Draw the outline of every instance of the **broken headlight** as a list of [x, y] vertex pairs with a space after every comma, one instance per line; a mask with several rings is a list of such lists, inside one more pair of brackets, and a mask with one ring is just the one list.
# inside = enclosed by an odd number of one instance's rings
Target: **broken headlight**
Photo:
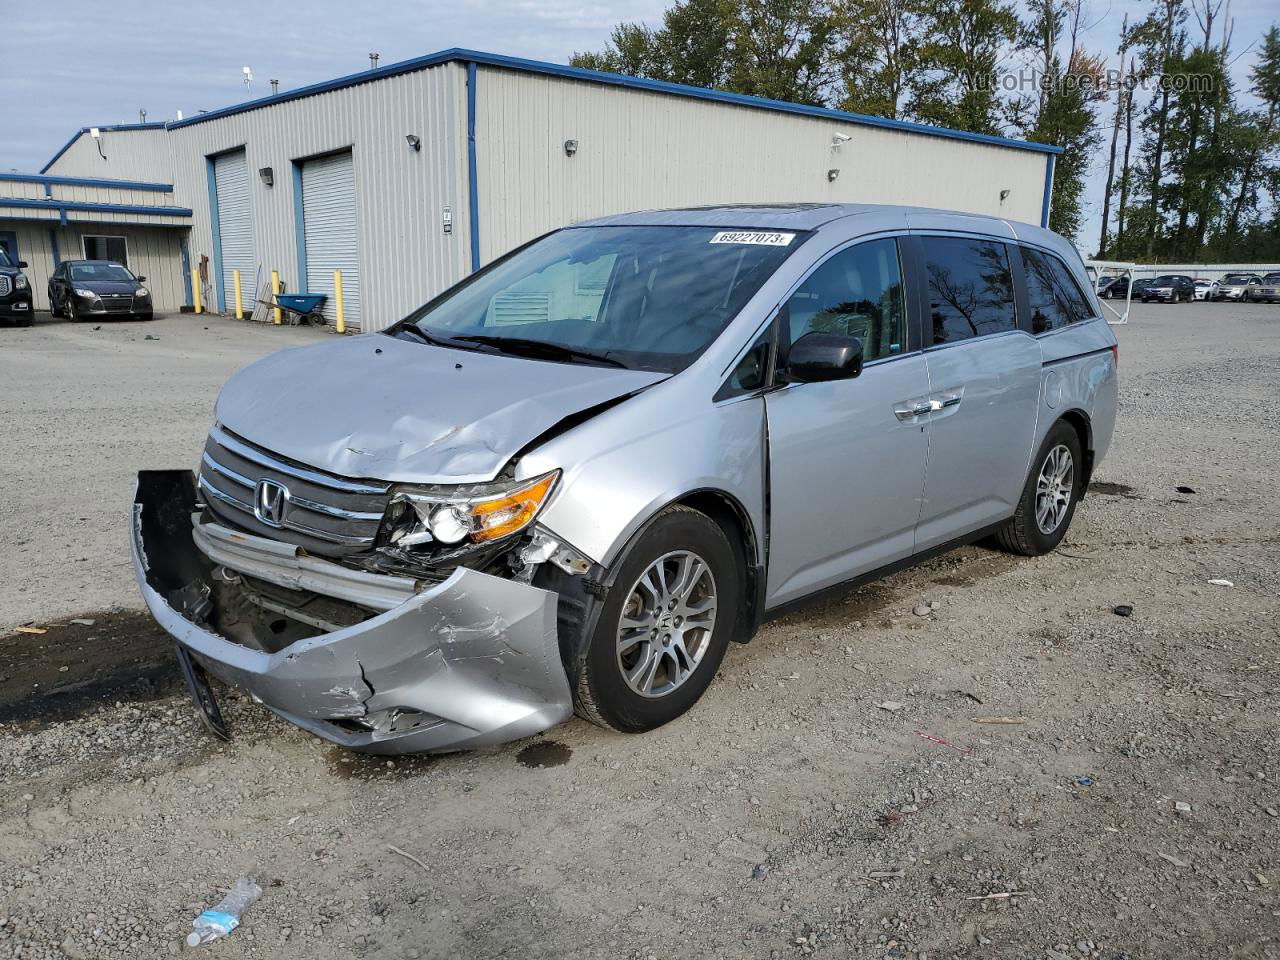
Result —
[[383, 523], [381, 541], [386, 545], [399, 548], [412, 548], [435, 544], [449, 548], [465, 544], [485, 544], [510, 536], [529, 526], [549, 499], [560, 476], [558, 469], [529, 480], [500, 482], [459, 487], [423, 488], [401, 488], [394, 493]]

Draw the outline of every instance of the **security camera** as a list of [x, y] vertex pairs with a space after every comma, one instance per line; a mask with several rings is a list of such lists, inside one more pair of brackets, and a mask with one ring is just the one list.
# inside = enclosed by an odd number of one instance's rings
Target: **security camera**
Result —
[[852, 138], [852, 136], [841, 133], [835, 133], [832, 138], [832, 146], [837, 147], [844, 143], [849, 142]]

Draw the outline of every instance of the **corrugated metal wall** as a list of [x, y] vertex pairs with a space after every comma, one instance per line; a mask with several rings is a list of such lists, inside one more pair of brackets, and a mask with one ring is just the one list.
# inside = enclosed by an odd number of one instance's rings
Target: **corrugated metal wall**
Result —
[[[482, 262], [487, 262], [529, 238], [566, 223], [612, 213], [661, 207], [752, 202], [874, 202], [939, 207], [1039, 223], [1047, 159], [1043, 153], [890, 130], [511, 71], [479, 66], [476, 137]], [[577, 139], [578, 154], [566, 157], [564, 141]], [[851, 139], [833, 148], [836, 133]], [[830, 169], [840, 170], [836, 181], [827, 180]], [[1011, 191], [1002, 205], [999, 195], [1003, 188]]]
[[56, 218], [46, 223], [28, 220], [6, 220], [0, 215], [0, 231], [16, 232], [20, 258], [28, 263], [26, 273], [32, 285], [36, 310], [49, 309], [47, 290], [48, 281], [56, 265], [53, 253], [54, 236], [61, 261], [83, 258], [82, 235], [124, 236], [128, 246], [129, 267], [136, 274], [146, 276], [146, 286], [152, 291], [154, 307], [159, 311], [176, 311], [184, 301], [181, 243], [185, 230], [150, 227], [75, 223], [59, 227]]
[[87, 134], [81, 134], [70, 147], [48, 167], [46, 174], [56, 176], [117, 179], [166, 183], [171, 182], [173, 165], [167, 133], [164, 129], [139, 129], [131, 130], [101, 131], [102, 152], [107, 156], [104, 160], [93, 139]]
[[[289, 290], [298, 289], [299, 224], [291, 182], [293, 162], [350, 148], [354, 160], [362, 311], [365, 330], [383, 329], [467, 273], [469, 266], [465, 133], [466, 117], [466, 71], [462, 65], [450, 63], [372, 83], [170, 130], [175, 196], [194, 209], [191, 246], [193, 264], [201, 254], [213, 255], [209, 215], [206, 157], [242, 146], [246, 147], [254, 218], [254, 250], [264, 277], [278, 269]], [[453, 211], [453, 233], [444, 236], [441, 220], [445, 206]], [[258, 173], [262, 167], [272, 167], [274, 186], [266, 187]], [[404, 139], [409, 133], [421, 137], [421, 152], [412, 151]]]

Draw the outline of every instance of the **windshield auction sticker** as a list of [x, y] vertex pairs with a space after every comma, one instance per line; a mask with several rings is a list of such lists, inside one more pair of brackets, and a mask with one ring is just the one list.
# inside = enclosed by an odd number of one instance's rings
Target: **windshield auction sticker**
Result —
[[788, 246], [794, 238], [795, 233], [771, 232], [721, 231], [714, 235], [709, 242], [713, 244], [746, 244], [776, 246]]

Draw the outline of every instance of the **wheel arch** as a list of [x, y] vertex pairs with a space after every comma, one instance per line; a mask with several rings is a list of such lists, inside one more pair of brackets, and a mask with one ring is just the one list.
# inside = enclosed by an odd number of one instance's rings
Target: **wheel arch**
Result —
[[1091, 478], [1094, 462], [1094, 451], [1092, 427], [1092, 422], [1087, 412], [1079, 408], [1074, 408], [1065, 412], [1059, 417], [1057, 422], [1065, 422], [1074, 429], [1079, 439], [1083, 458], [1082, 470], [1081, 497], [1087, 491]]

